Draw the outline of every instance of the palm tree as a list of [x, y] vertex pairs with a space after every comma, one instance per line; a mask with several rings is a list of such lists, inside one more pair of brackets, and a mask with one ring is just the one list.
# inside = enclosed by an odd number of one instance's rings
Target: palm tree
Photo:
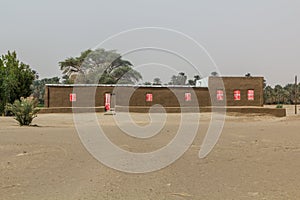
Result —
[[265, 104], [273, 104], [274, 102], [274, 98], [273, 100], [274, 96], [274, 92], [272, 87], [271, 86], [267, 86], [264, 91], [264, 98]]
[[279, 103], [277, 104], [282, 103], [283, 95], [284, 95], [284, 91], [281, 85], [276, 85], [274, 88], [275, 95], [276, 97], [276, 102]]
[[63, 72], [62, 71], [63, 75], [67, 75], [69, 78], [72, 74], [76, 73], [74, 74], [80, 73], [84, 73], [83, 68], [82, 70], [82, 65], [85, 60], [87, 57], [92, 51], [93, 50], [87, 50], [83, 52], [82, 52], [80, 56], [78, 57], [70, 57], [66, 59], [63, 61], [59, 62], [60, 68]]
[[118, 83], [123, 84], [133, 84], [137, 82], [143, 78], [140, 73], [132, 68], [133, 64], [129, 61], [122, 59], [121, 55], [116, 52], [115, 50], [107, 51], [103, 49], [96, 49], [95, 51], [87, 50], [81, 53], [80, 57], [72, 57], [58, 63], [63, 71], [63, 74], [70, 78], [75, 74], [78, 82], [85, 83], [94, 83], [96, 82], [104, 84], [114, 84]]
[[291, 104], [293, 103], [295, 98], [294, 99], [295, 95], [295, 88], [294, 84], [288, 84], [283, 88], [286, 92], [286, 96], [287, 98], [286, 103]]

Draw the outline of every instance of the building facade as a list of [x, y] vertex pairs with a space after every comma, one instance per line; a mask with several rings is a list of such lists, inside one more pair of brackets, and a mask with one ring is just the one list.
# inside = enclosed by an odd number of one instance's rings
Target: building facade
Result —
[[263, 106], [263, 77], [209, 77], [208, 82], [208, 87], [176, 86], [167, 86], [163, 85], [155, 86], [138, 85], [134, 86], [130, 85], [68, 85], [61, 84], [51, 85], [46, 85], [45, 92], [45, 107], [53, 108], [86, 107], [102, 107], [104, 108], [108, 103], [110, 107], [140, 107], [149, 108], [154, 105], [158, 104], [164, 107], [171, 107], [175, 108], [190, 107], [228, 106]]

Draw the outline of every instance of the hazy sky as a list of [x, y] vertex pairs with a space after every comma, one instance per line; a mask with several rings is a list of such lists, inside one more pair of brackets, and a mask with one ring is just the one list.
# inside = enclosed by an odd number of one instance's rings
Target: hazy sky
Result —
[[[254, 75], [263, 75], [269, 84], [292, 82], [295, 74], [300, 75], [300, 0], [269, 0], [235, 1], [225, 0], [216, 1], [212, 0], [202, 1], [147, 0], [107, 1], [98, 0], [76, 1], [50, 0], [52, 1], [30, 0], [22, 1], [0, 0], [1, 5], [0, 10], [1, 27], [0, 32], [0, 54], [4, 54], [9, 50], [16, 50], [20, 59], [39, 72], [40, 77], [62, 76], [57, 62], [71, 56], [76, 56], [83, 50], [94, 47], [110, 36], [125, 30], [147, 26], [164, 27], [182, 32], [190, 36], [205, 47], [212, 57], [223, 75], [243, 75], [248, 72]], [[153, 67], [154, 76], [162, 75], [162, 80], [170, 76], [158, 67]], [[156, 41], [155, 35], [150, 38], [138, 38], [150, 41]], [[149, 78], [149, 73], [143, 76]], [[149, 56], [155, 58], [155, 54]], [[191, 55], [196, 53], [190, 51]]]

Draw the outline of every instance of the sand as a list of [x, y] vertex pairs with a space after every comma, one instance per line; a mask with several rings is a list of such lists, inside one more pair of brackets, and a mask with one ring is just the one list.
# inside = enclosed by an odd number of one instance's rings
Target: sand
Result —
[[[113, 200], [117, 199], [128, 200], [152, 200], [220, 199], [300, 199], [300, 116], [294, 116], [290, 111], [288, 116], [282, 119], [269, 116], [260, 116], [231, 114], [226, 117], [226, 122], [221, 137], [212, 152], [204, 159], [198, 159], [198, 153], [210, 120], [210, 115], [206, 113], [201, 115], [200, 128], [194, 142], [185, 154], [173, 164], [159, 171], [143, 174], [131, 174], [117, 171], [102, 164], [92, 157], [83, 146], [74, 127], [72, 114], [41, 114], [33, 121], [39, 127], [21, 127], [11, 118], [0, 118], [0, 199], [28, 199], [32, 200], [53, 199], [66, 199], [71, 200], [88, 199]], [[112, 142], [126, 150], [134, 152], [147, 152], [163, 147], [172, 139], [178, 127], [179, 114], [169, 114], [167, 122], [160, 134], [147, 140], [137, 140], [123, 134], [113, 121], [113, 116], [99, 113], [97, 115]], [[133, 114], [133, 118], [141, 125], [145, 125], [149, 122], [147, 114]]]

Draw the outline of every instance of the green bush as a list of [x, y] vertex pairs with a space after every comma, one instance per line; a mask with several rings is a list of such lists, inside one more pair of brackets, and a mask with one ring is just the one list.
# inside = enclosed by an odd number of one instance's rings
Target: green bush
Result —
[[21, 97], [20, 100], [16, 100], [13, 104], [8, 103], [6, 106], [6, 110], [7, 112], [11, 112], [15, 117], [15, 118], [19, 123], [20, 126], [26, 125], [27, 126], [31, 124], [32, 120], [36, 117], [39, 110], [39, 109], [35, 107], [37, 106], [38, 102], [32, 97], [25, 98]]
[[277, 104], [276, 108], [283, 108], [283, 105], [281, 104]]

